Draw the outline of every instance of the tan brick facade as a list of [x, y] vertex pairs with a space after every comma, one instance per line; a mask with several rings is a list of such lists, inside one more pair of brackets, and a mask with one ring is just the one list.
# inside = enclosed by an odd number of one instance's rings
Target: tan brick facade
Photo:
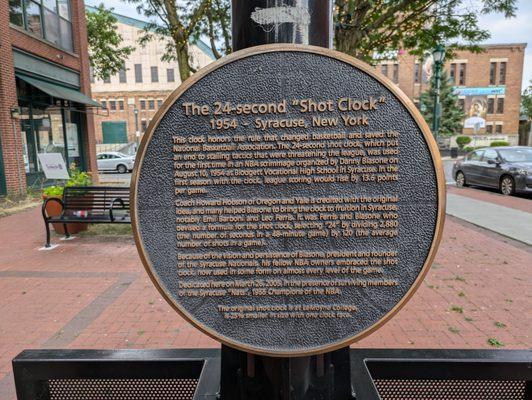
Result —
[[[446, 57], [444, 69], [451, 75], [454, 70], [454, 85], [459, 89], [470, 88], [488, 88], [497, 89], [505, 94], [478, 96], [479, 101], [483, 101], [483, 115], [486, 127], [477, 129], [476, 136], [507, 136], [510, 141], [517, 143], [521, 89], [524, 59], [524, 53], [526, 44], [496, 44], [483, 46], [484, 51], [477, 54], [466, 51], [457, 51], [453, 58]], [[427, 71], [431, 66], [404, 52], [400, 52], [397, 57], [397, 61], [384, 61], [375, 66], [378, 71], [384, 73], [400, 87], [410, 99], [417, 103], [420, 95], [429, 88]], [[467, 118], [473, 113], [468, 105], [468, 96], [459, 96], [466, 109]], [[475, 135], [475, 128], [464, 128], [463, 134]]]
[[[113, 14], [117, 20], [117, 32], [123, 37], [123, 45], [131, 46], [135, 49], [125, 62], [124, 70], [105, 81], [98, 79], [93, 80], [92, 87], [92, 92], [95, 99], [106, 106], [105, 110], [95, 117], [95, 134], [97, 142], [102, 144], [105, 140], [101, 122], [112, 121], [126, 122], [127, 136], [128, 142], [134, 142], [141, 137], [155, 114], [168, 95], [180, 85], [179, 69], [176, 61], [162, 61], [169, 39], [156, 36], [144, 46], [138, 46], [138, 40], [144, 34], [143, 30], [146, 26], [146, 22], [118, 14]], [[214, 57], [210, 48], [201, 41], [189, 46], [191, 59], [191, 63], [195, 69], [199, 69], [213, 61]], [[135, 109], [137, 112], [139, 138], [135, 137], [137, 130], [135, 119]], [[89, 6], [88, 11], [94, 11]]]
[[[16, 82], [15, 77], [13, 51], [17, 50], [50, 62], [57, 66], [67, 68], [80, 75], [80, 91], [91, 98], [91, 92], [89, 74], [89, 64], [87, 48], [87, 32], [85, 16], [85, 9], [83, 0], [71, 0], [70, 15], [71, 15], [73, 52], [65, 51], [42, 38], [35, 36], [22, 28], [10, 23], [9, 1], [0, 1], [0, 136], [7, 193], [14, 194], [24, 194], [26, 190], [26, 180], [22, 150], [22, 139], [19, 122], [11, 116], [11, 109], [18, 107]], [[84, 119], [82, 128], [84, 157], [88, 171], [96, 171], [94, 125], [90, 112]]]
[[[172, 91], [170, 90], [163, 91], [160, 90], [156, 91], [129, 91], [103, 92], [95, 93], [95, 98], [102, 104], [106, 105], [106, 110], [100, 112], [100, 114], [95, 116], [96, 143], [103, 143], [103, 137], [102, 122], [107, 121], [124, 121], [126, 125], [128, 142], [134, 142], [137, 140], [136, 133], [138, 123], [139, 139], [145, 131], [156, 112], [167, 97]], [[137, 117], [135, 117], [135, 110], [137, 110]]]

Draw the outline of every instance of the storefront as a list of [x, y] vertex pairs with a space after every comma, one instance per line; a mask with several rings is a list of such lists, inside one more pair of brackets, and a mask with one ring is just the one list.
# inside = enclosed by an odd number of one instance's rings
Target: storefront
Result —
[[[86, 136], [83, 131], [86, 127], [86, 116], [94, 111], [100, 105], [79, 91], [79, 76], [74, 72], [29, 56], [25, 54], [18, 54], [14, 59], [19, 62], [15, 64], [16, 83], [19, 111], [19, 119], [27, 187], [40, 187], [45, 179], [38, 160], [38, 153], [60, 153], [65, 161], [66, 165], [74, 164], [82, 170], [86, 169], [85, 151], [86, 145], [84, 140]], [[45, 76], [37, 73], [40, 67], [44, 67], [48, 70], [52, 69], [56, 76], [61, 77], [62, 81], [54, 79], [54, 74]]]

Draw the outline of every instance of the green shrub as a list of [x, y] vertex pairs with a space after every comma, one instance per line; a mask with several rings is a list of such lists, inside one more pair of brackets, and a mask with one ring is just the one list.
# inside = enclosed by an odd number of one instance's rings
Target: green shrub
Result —
[[493, 141], [490, 143], [490, 147], [508, 146], [510, 145], [509, 142], [505, 141]]
[[92, 177], [87, 172], [81, 171], [77, 168], [75, 164], [72, 164], [69, 169], [69, 173], [70, 177], [63, 186], [59, 185], [55, 185], [44, 188], [43, 195], [47, 197], [60, 197], [63, 195], [64, 187], [81, 186], [90, 186], [92, 183]]
[[64, 189], [64, 187], [62, 186], [55, 185], [44, 188], [43, 193], [44, 197], [61, 197], [63, 193]]
[[464, 136], [459, 136], [456, 138], [456, 142], [460, 149], [464, 148], [464, 146], [470, 143], [472, 139], [470, 138], [472, 137]]

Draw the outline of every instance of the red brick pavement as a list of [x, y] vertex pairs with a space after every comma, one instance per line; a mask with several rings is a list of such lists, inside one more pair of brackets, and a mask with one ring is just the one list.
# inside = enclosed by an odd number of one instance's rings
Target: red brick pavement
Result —
[[[38, 208], [0, 219], [0, 399], [14, 396], [10, 362], [17, 353], [26, 348], [157, 348], [180, 347], [217, 347], [217, 343], [192, 327], [175, 313], [160, 296], [143, 270], [132, 240], [85, 237], [66, 242], [52, 251], [36, 251], [43, 244], [44, 232]], [[532, 344], [531, 331], [532, 288], [530, 270], [532, 263], [532, 249], [526, 246], [452, 218], [447, 218], [442, 243], [434, 264], [425, 281], [409, 303], [389, 323], [355, 345], [360, 347], [431, 348], [491, 348], [487, 341], [491, 337], [504, 343], [504, 348], [530, 348]]]

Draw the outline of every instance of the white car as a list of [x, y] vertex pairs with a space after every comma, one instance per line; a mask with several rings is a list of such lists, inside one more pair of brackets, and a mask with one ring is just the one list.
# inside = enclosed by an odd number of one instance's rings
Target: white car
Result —
[[119, 173], [125, 173], [133, 170], [135, 157], [118, 152], [106, 152], [102, 153], [97, 153], [97, 165], [99, 171], [116, 171]]

